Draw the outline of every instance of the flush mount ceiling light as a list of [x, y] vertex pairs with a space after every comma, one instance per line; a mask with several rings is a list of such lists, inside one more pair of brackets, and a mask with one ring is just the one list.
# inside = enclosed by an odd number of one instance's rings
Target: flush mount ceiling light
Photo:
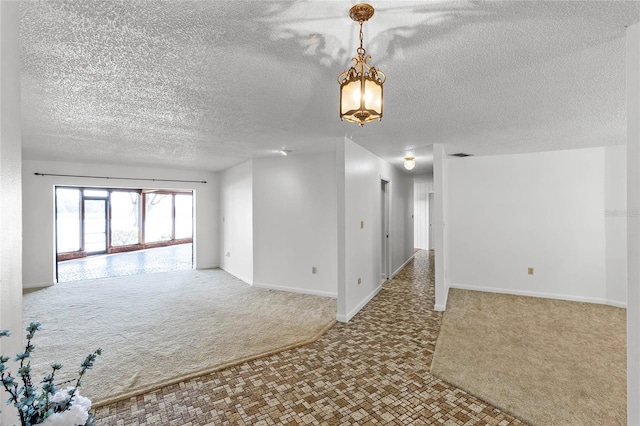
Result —
[[290, 152], [291, 154], [291, 150], [286, 150], [285, 149], [277, 151], [284, 156], [287, 156]]
[[415, 158], [413, 157], [405, 157], [404, 160], [404, 165], [405, 169], [410, 170], [412, 170], [415, 166]]
[[354, 122], [361, 126], [368, 122], [375, 120], [381, 120], [383, 113], [383, 84], [387, 76], [381, 71], [371, 66], [366, 62], [371, 58], [363, 47], [363, 23], [371, 18], [374, 13], [374, 8], [367, 4], [357, 4], [349, 10], [349, 17], [360, 24], [359, 36], [360, 45], [357, 51], [358, 56], [351, 59], [356, 63], [350, 69], [341, 73], [338, 79], [340, 86], [340, 119]]

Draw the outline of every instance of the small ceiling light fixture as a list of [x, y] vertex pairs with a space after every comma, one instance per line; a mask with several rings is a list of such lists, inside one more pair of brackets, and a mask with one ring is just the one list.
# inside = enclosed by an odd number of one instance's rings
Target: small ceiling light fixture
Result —
[[410, 170], [412, 170], [415, 166], [415, 158], [413, 157], [405, 157], [404, 160], [404, 165], [405, 169]]
[[349, 12], [350, 18], [359, 23], [360, 27], [359, 35], [360, 45], [357, 51], [358, 56], [351, 59], [356, 62], [350, 69], [341, 73], [338, 79], [340, 86], [340, 118], [363, 126], [366, 121], [381, 120], [383, 113], [383, 84], [386, 79], [384, 72], [371, 66], [366, 62], [371, 58], [363, 47], [363, 23], [371, 18], [374, 13], [374, 8], [368, 4], [361, 3], [352, 7]]
[[277, 151], [284, 156], [286, 156], [292, 151], [290, 150], [283, 150], [285, 149]]

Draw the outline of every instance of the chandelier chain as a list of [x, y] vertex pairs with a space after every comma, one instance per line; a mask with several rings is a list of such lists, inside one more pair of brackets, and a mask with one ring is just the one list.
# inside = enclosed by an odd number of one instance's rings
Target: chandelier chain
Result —
[[363, 47], [363, 21], [361, 21], [359, 22], [360, 26], [359, 34], [360, 46], [358, 50], [357, 48], [357, 52], [362, 55], [366, 52], [364, 48]]

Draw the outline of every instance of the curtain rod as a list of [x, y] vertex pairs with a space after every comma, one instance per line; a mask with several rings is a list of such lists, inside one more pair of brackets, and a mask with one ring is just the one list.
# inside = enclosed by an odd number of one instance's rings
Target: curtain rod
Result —
[[96, 179], [119, 180], [137, 180], [142, 181], [165, 182], [170, 182], [193, 183], [202, 183], [206, 185], [207, 181], [188, 180], [164, 179], [138, 178], [114, 177], [97, 176], [79, 175], [57, 174], [41, 173], [35, 172], [34, 175], [39, 176], [49, 176], [64, 177], [87, 178]]

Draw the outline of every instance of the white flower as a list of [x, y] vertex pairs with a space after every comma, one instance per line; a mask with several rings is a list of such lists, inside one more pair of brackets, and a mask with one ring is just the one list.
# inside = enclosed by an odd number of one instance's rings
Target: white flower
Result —
[[[69, 409], [63, 412], [55, 413], [47, 418], [44, 422], [41, 423], [42, 426], [82, 426], [86, 424], [91, 406], [91, 401], [87, 398], [80, 396], [76, 389], [74, 397], [73, 403]], [[69, 399], [69, 391], [74, 388], [69, 387], [65, 390], [58, 390], [51, 400], [53, 402], [63, 402]]]

